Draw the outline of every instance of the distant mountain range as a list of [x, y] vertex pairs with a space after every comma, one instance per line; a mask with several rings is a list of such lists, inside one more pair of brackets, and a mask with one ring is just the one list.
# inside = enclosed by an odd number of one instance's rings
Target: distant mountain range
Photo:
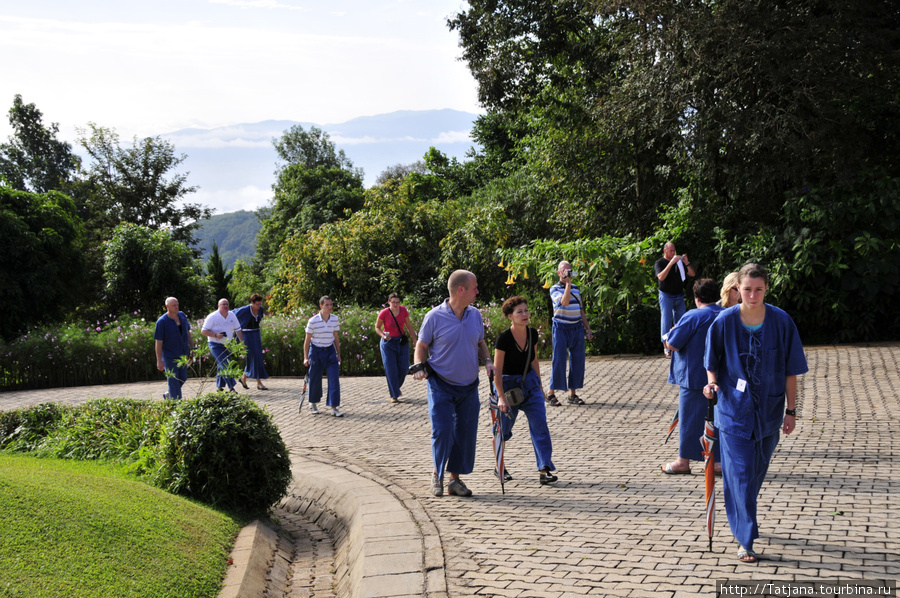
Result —
[[344, 123], [320, 125], [313, 123], [284, 120], [274, 120], [209, 129], [185, 129], [160, 135], [174, 144], [176, 152], [187, 156], [179, 172], [189, 172], [187, 184], [199, 186], [199, 190], [187, 198], [189, 202], [203, 204], [216, 210], [213, 218], [201, 224], [197, 237], [206, 260], [214, 240], [218, 245], [225, 265], [230, 268], [236, 259], [249, 260], [255, 253], [255, 238], [259, 223], [253, 211], [269, 204], [277, 158], [272, 141], [297, 123], [305, 128], [316, 126], [327, 132], [337, 148], [343, 150], [356, 166], [364, 169], [364, 182], [368, 188], [388, 166], [417, 162], [433, 146], [449, 156], [462, 160], [473, 145], [470, 134], [476, 114], [446, 109], [423, 111], [402, 111], [353, 119]]
[[365, 186], [371, 186], [383, 169], [396, 164], [409, 164], [421, 159], [432, 145], [449, 156], [462, 160], [473, 145], [470, 134], [476, 114], [447, 109], [422, 111], [401, 111], [352, 119], [344, 123], [319, 125], [314, 123], [285, 120], [274, 120], [209, 129], [184, 129], [160, 135], [174, 144], [176, 152], [188, 156], [180, 170], [189, 172], [188, 184], [199, 186], [198, 192], [189, 196], [188, 200], [209, 206], [219, 213], [256, 209], [270, 202], [277, 157], [272, 142], [293, 125], [300, 124], [306, 129], [314, 125], [327, 132], [338, 149], [342, 149], [355, 166], [363, 168]]

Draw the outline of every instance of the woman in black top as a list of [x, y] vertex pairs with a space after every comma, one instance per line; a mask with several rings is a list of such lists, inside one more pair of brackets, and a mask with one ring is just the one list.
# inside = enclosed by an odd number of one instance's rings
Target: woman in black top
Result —
[[[552, 446], [546, 416], [545, 401], [540, 374], [540, 367], [536, 352], [538, 332], [528, 326], [530, 316], [526, 299], [520, 296], [508, 298], [502, 305], [502, 312], [511, 322], [511, 327], [499, 335], [495, 343], [494, 366], [503, 374], [494, 380], [498, 394], [500, 410], [506, 414], [501, 419], [504, 442], [512, 437], [512, 430], [519, 411], [523, 412], [527, 418], [541, 484], [547, 484], [557, 481], [558, 477], [551, 472], [556, 469], [552, 462]], [[507, 401], [504, 393], [514, 388], [521, 388], [524, 394], [524, 401], [513, 408]], [[505, 480], [512, 480], [508, 472], [504, 471]], [[501, 475], [495, 470], [495, 475]]]

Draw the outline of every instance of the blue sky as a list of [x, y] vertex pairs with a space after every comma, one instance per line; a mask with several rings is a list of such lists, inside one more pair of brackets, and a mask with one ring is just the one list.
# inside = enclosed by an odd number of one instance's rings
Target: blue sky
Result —
[[448, 108], [478, 113], [476, 84], [459, 58], [458, 35], [447, 28], [446, 17], [465, 8], [462, 0], [176, 0], [27, 0], [0, 0], [0, 110], [0, 140], [11, 134], [5, 114], [17, 92], [43, 112], [45, 124], [59, 122], [62, 138], [74, 142], [76, 128], [91, 122], [116, 129], [122, 139], [161, 134], [188, 127], [206, 128], [273, 119], [283, 119], [328, 124], [391, 111]]

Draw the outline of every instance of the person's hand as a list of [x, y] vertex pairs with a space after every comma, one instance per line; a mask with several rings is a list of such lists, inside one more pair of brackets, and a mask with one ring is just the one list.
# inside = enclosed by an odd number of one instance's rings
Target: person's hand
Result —
[[671, 258], [670, 263], [676, 263], [681, 260], [683, 256], [675, 255], [674, 255], [672, 259]]
[[499, 395], [498, 400], [498, 407], [501, 412], [505, 413], [509, 412], [510, 407], [505, 397], [505, 393]]
[[783, 425], [783, 431], [787, 436], [796, 428], [796, 417], [789, 415], [785, 415]]
[[163, 371], [166, 369], [162, 360], [157, 360], [157, 364], [156, 366], [159, 371]]
[[308, 368], [309, 366], [309, 359], [307, 358], [305, 358], [303, 362], [304, 366]]
[[588, 340], [592, 340], [594, 335], [593, 334], [593, 333], [589, 328], [586, 332], [586, 337]]
[[712, 400], [714, 391], [716, 394], [719, 390], [718, 384], [707, 384], [703, 389], [703, 394], [707, 399]]
[[492, 374], [496, 374], [497, 371], [492, 361], [488, 361], [485, 366], [486, 371], [489, 375]]
[[420, 369], [422, 370], [417, 371], [413, 374], [413, 378], [416, 380], [423, 380], [427, 378], [427, 373], [424, 369]]

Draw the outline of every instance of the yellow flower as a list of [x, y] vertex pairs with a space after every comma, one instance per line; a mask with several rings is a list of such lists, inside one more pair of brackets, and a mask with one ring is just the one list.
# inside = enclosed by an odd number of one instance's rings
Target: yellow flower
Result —
[[549, 289], [551, 286], [549, 279], [548, 281], [546, 281], [543, 287], [545, 289]]
[[503, 260], [501, 257], [501, 260], [498, 265], [498, 267], [503, 268], [504, 266]]
[[641, 265], [645, 265], [647, 261], [645, 257], [642, 256], [639, 261], [639, 262]]
[[527, 280], [529, 279], [528, 273], [526, 268], [523, 272], [523, 278]]

